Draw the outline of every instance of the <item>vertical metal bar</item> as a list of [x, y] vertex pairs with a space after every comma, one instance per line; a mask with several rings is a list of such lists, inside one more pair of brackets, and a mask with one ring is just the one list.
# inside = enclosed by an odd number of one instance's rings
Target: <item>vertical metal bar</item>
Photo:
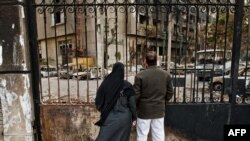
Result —
[[[144, 53], [145, 49], [145, 47], [146, 45], [146, 52], [148, 48], [148, 40], [149, 32], [148, 28], [149, 24], [149, 14], [150, 6], [146, 5], [143, 5], [146, 11], [146, 38], [145, 43], [147, 44], [144, 45], [143, 43], [143, 46], [141, 48], [141, 53], [143, 53], [142, 56], [143, 59], [145, 57], [145, 53], [144, 55], [145, 51]], [[142, 61], [141, 63], [143, 63]]]
[[[58, 91], [57, 90], [58, 94], [57, 97], [58, 95], [58, 99], [60, 102], [60, 80], [59, 82], [60, 78], [60, 73], [58, 67], [58, 45], [57, 40], [58, 42], [57, 37], [57, 26], [55, 26], [54, 29], [55, 39], [55, 43], [56, 57], [56, 65], [58, 77], [57, 77]], [[55, 14], [53, 18], [54, 18], [54, 21], [56, 21]]]
[[[81, 34], [77, 32], [78, 30], [77, 26], [78, 24], [78, 19], [77, 6], [75, 6], [76, 2], [75, 0], [74, 2], [74, 29], [75, 43], [73, 48], [75, 48], [75, 54], [74, 56], [76, 60], [76, 65], [78, 65], [78, 42], [79, 34]], [[80, 103], [79, 92], [78, 92], [79, 90], [79, 81], [77, 81], [77, 99]], [[68, 65], [67, 67], [67, 76], [69, 76]], [[70, 78], [66, 79], [69, 81], [68, 79]]]
[[[197, 47], [199, 47], [198, 42], [198, 35], [199, 37], [198, 32], [198, 20], [197, 15], [199, 11], [198, 8], [199, 10], [198, 6], [195, 6], [196, 12], [197, 12], [195, 16], [196, 16], [195, 27], [196, 25], [195, 32], [196, 30], [195, 35], [195, 51], [197, 54], [197, 50], [201, 49]], [[199, 78], [198, 79], [198, 80], [194, 79], [194, 85], [195, 83], [194, 88], [195, 89], [196, 87], [196, 91], [194, 89], [193, 93], [193, 102], [197, 102], [199, 100]], [[197, 55], [195, 55], [196, 60], [195, 58], [196, 61], [197, 59]], [[205, 69], [202, 70], [205, 72]], [[196, 92], [196, 96], [195, 97], [195, 92]], [[206, 67], [204, 66], [203, 66], [204, 68]]]
[[241, 1], [237, 0], [236, 3], [236, 9], [234, 17], [234, 26], [233, 43], [232, 56], [231, 77], [232, 78], [231, 85], [231, 93], [230, 102], [232, 106], [236, 104], [237, 85], [238, 79], [238, 71], [240, 55], [241, 42], [242, 30], [242, 23], [244, 11], [244, 2], [243, 0]]
[[[215, 30], [214, 37], [216, 37], [214, 41], [213, 52], [214, 50], [213, 54], [213, 58], [214, 57], [216, 56], [217, 42], [217, 38], [218, 34], [220, 36], [218, 33], [218, 26], [220, 11], [220, 7], [216, 6], [216, 17]], [[214, 72], [215, 65], [214, 62], [212, 67], [211, 74], [211, 82], [213, 82], [213, 78], [214, 74], [215, 70]], [[212, 89], [210, 89], [210, 101], [213, 102], [214, 102], [213, 93], [212, 94]], [[216, 60], [215, 59], [215, 58], [212, 59]]]
[[172, 21], [173, 16], [172, 18], [173, 14], [171, 13], [172, 11], [172, 4], [171, 6], [172, 1], [168, 2], [171, 3], [168, 5], [170, 5], [169, 7], [167, 21], [168, 21], [167, 25], [168, 23], [167, 30], [168, 28], [167, 36], [168, 34], [167, 39], [167, 47], [166, 45], [167, 53], [166, 59], [167, 63], [167, 69], [169, 69], [171, 73], [170, 66], [171, 62], [171, 58], [172, 42], [172, 23], [173, 19]]
[[[160, 14], [158, 10], [159, 10], [158, 7], [157, 3], [159, 2], [157, 1], [155, 1], [155, 5], [153, 6], [157, 9], [155, 10], [156, 20], [155, 18], [156, 22], [155, 27], [154, 26], [154, 22], [153, 20], [152, 27], [153, 28], [155, 28], [155, 33], [156, 31], [155, 35], [154, 34], [154, 32], [152, 36], [155, 36], [156, 40], [155, 42], [155, 46], [157, 55], [157, 58], [159, 53], [158, 50], [159, 50], [158, 43], [158, 35], [157, 37], [158, 33], [158, 27], [157, 29], [158, 25], [158, 21], [159, 15], [157, 14]], [[157, 59], [158, 61], [158, 58]]]
[[[187, 54], [188, 40], [189, 33], [188, 30], [189, 25], [187, 21], [188, 21], [187, 18], [188, 20], [189, 11], [187, 6], [185, 6], [186, 12], [187, 10], [186, 17], [186, 26], [185, 24], [186, 28], [185, 35], [185, 39], [184, 43], [185, 41], [185, 46], [184, 50], [185, 54], [184, 53], [185, 60], [184, 58], [185, 62], [185, 73], [184, 77], [185, 79], [184, 83], [183, 98], [183, 103], [186, 103], [186, 84], [187, 72], [187, 68], [186, 70], [187, 66]], [[192, 70], [190, 70], [188, 71], [192, 73]]]
[[[177, 68], [177, 64], [176, 66], [177, 60], [177, 47], [175, 43], [175, 56], [174, 54], [175, 59], [173, 60], [175, 60], [174, 71], [174, 80], [175, 78], [174, 84], [175, 82], [174, 87], [175, 85], [174, 90], [174, 103], [176, 103], [176, 86], [177, 80], [176, 76], [179, 72], [180, 71], [176, 70]], [[177, 6], [174, 6], [175, 11], [176, 9], [175, 20], [175, 27], [174, 29], [175, 41], [177, 41], [177, 45], [179, 43], [178, 40], [178, 27], [179, 21], [178, 14], [179, 12]]]
[[86, 59], [87, 57], [86, 63], [87, 61], [87, 67], [86, 65], [87, 69], [87, 79], [86, 77], [87, 81], [87, 87], [86, 91], [87, 95], [87, 103], [91, 102], [89, 100], [89, 80], [88, 76], [89, 74], [88, 73], [90, 68], [89, 67], [88, 49], [88, 39], [87, 35], [88, 37], [87, 24], [87, 17], [88, 19], [87, 14], [87, 8], [85, 5], [84, 9], [85, 13], [84, 11], [84, 24], [85, 22], [84, 26], [85, 34], [84, 33], [85, 38], [85, 42], [86, 52]]
[[[210, 10], [208, 9], [210, 9], [208, 5], [206, 7], [207, 14], [206, 12], [206, 18], [205, 33], [205, 38], [204, 42], [206, 43], [203, 43], [203, 47], [205, 51], [205, 55], [204, 58], [206, 58], [206, 51], [208, 46], [207, 41], [208, 43], [208, 26], [210, 15]], [[205, 97], [206, 96], [202, 95], [202, 102], [205, 102]], [[205, 67], [205, 66], [206, 65], [202, 66]], [[203, 87], [205, 87], [204, 84]]]
[[105, 21], [104, 32], [105, 32], [104, 35], [105, 33], [104, 44], [104, 68], [107, 69], [108, 63], [108, 51], [107, 47], [108, 39], [108, 33], [107, 32], [108, 28], [107, 30], [108, 23], [107, 14], [108, 10], [107, 12], [106, 2], [104, 8], [105, 9], [104, 13], [105, 11], [105, 17], [104, 15], [105, 20], [104, 23]]
[[166, 70], [170, 69], [166, 66], [168, 66], [167, 63], [167, 46], [168, 48], [167, 40], [168, 36], [167, 31], [167, 25], [169, 22], [169, 17], [168, 19], [170, 11], [169, 12], [168, 8], [171, 9], [168, 7], [167, 9], [167, 6], [165, 6], [166, 10], [166, 14], [164, 16], [166, 20], [166, 22], [164, 19], [163, 23], [163, 27], [164, 31], [163, 35], [164, 33], [163, 38], [164, 38], [163, 41], [163, 61], [164, 69]]
[[[45, 45], [46, 59], [46, 63], [47, 69], [49, 69], [49, 65], [48, 62], [49, 64], [48, 57], [48, 49], [47, 34], [47, 26], [46, 28], [47, 24], [47, 20], [46, 17], [47, 19], [46, 14], [46, 7], [44, 7], [44, 12], [43, 10], [44, 14], [43, 12], [44, 20], [44, 27], [45, 41]], [[47, 77], [48, 83], [48, 96], [50, 101], [51, 97], [50, 84], [50, 82], [49, 71], [48, 70], [46, 71], [48, 74], [48, 79]], [[43, 98], [43, 95], [42, 96]]]
[[[226, 32], [228, 32], [228, 28], [229, 14], [229, 7], [226, 7], [226, 17], [225, 34], [224, 43], [224, 47], [223, 62], [224, 63], [223, 68], [224, 72], [223, 73], [223, 82], [225, 82], [225, 74], [224, 76], [226, 68], [225, 63], [226, 58], [225, 58], [227, 55], [227, 37], [228, 33]], [[222, 103], [224, 102], [224, 98], [223, 98], [225, 90], [225, 83], [223, 83], [223, 85], [221, 93], [220, 102]], [[230, 2], [229, 0], [228, 2]], [[213, 89], [213, 86], [212, 87]]]
[[[79, 65], [78, 55], [76, 53], [75, 57], [76, 61], [76, 69], [77, 83], [76, 81], [77, 87], [76, 85], [77, 89], [77, 97], [80, 98], [79, 82], [78, 75], [79, 67], [78, 69]], [[82, 20], [82, 16], [81, 14], [79, 14], [80, 15], [81, 15], [81, 17], [78, 19], [78, 12], [80, 13], [80, 12], [82, 10], [76, 11], [75, 17], [76, 15], [77, 17], [75, 20], [77, 20], [74, 22], [78, 22], [77, 21], [81, 23], [77, 26], [77, 25], [76, 23], [75, 26], [76, 31], [75, 29], [76, 32], [77, 30], [77, 28], [80, 32], [83, 31], [79, 29], [79, 28], [81, 28], [82, 22], [83, 22]], [[76, 40], [77, 40], [76, 43], [77, 41], [78, 43], [78, 39], [80, 39], [83, 34], [81, 33], [77, 33], [79, 34], [75, 33], [76, 34], [77, 34], [78, 38]], [[76, 52], [78, 52], [78, 48], [80, 51], [81, 49], [80, 50], [76, 44]], [[79, 43], [79, 45], [82, 45], [82, 43]], [[79, 2], [80, 4], [80, 1], [77, 1], [77, 3]], [[78, 7], [80, 7], [79, 5]], [[81, 27], [77, 27], [79, 26]], [[80, 71], [82, 71], [81, 69]], [[83, 50], [84, 52], [84, 49]], [[74, 73], [74, 70], [73, 71]]]
[[[97, 8], [98, 7], [94, 6], [94, 10], [95, 20], [95, 30], [94, 28], [95, 32], [95, 50], [96, 54], [95, 52], [96, 58], [97, 75], [98, 77], [96, 83], [96, 88], [100, 87], [99, 86], [99, 69], [98, 63], [99, 65], [98, 58], [99, 60], [98, 54], [97, 39], [97, 29], [98, 31], [97, 22]], [[102, 29], [100, 26], [100, 31]], [[102, 77], [103, 74], [100, 75]], [[103, 69], [102, 66], [101, 69]], [[103, 72], [103, 70], [100, 71]]]
[[[248, 15], [248, 33], [247, 46], [246, 61], [246, 70], [248, 71], [249, 64], [248, 61], [249, 56], [250, 42], [250, 15]], [[243, 103], [247, 103], [246, 102], [247, 93], [245, 93], [243, 97]], [[245, 80], [247, 80], [247, 78], [246, 77], [249, 77], [248, 73], [246, 72]], [[249, 6], [247, 7], [249, 11], [250, 6], [249, 8], [250, 1], [248, 1], [247, 5]], [[248, 88], [250, 84], [248, 84], [246, 89], [248, 89]]]
[[126, 49], [125, 54], [125, 60], [126, 64], [125, 62], [126, 66], [126, 73], [125, 77], [126, 75], [126, 80], [128, 80], [128, 60], [127, 62], [128, 58], [127, 55], [128, 57], [127, 51], [128, 53], [128, 43], [127, 45], [128, 40], [127, 36], [128, 28], [127, 30], [128, 26], [128, 7], [127, 2], [126, 0], [125, 13], [125, 35], [124, 33], [125, 37], [125, 47], [126, 47], [125, 51]]
[[[64, 41], [66, 52], [66, 63], [68, 64], [69, 57], [68, 54], [68, 44], [67, 29], [67, 10], [65, 4], [63, 7], [64, 21], [64, 25], [63, 23], [64, 27], [64, 37], [65, 41]], [[68, 101], [66, 102], [70, 103], [70, 98], [71, 100], [70, 93], [70, 86], [69, 79], [67, 82], [68, 86], [67, 91], [68, 97]]]
[[39, 80], [40, 80], [39, 76], [40, 71], [39, 70], [39, 57], [38, 53], [37, 36], [37, 30], [33, 27], [37, 27], [36, 20], [36, 10], [34, 6], [33, 5], [35, 2], [35, 0], [27, 0], [25, 1], [27, 6], [26, 9], [27, 21], [28, 27], [27, 25], [28, 30], [29, 44], [31, 69], [31, 75], [32, 81], [31, 85], [33, 95], [34, 107], [35, 120], [34, 123], [35, 134], [35, 139], [38, 141], [42, 141], [41, 132], [40, 113], [40, 105], [39, 86]]
[[[250, 42], [250, 15], [247, 15], [247, 25], [246, 25], [248, 29], [247, 38], [246, 36], [247, 40], [246, 43], [247, 41], [246, 48], [247, 48], [246, 51], [245, 65], [246, 65], [244, 69], [246, 70], [245, 73], [245, 77], [244, 75], [246, 85], [246, 89], [245, 92], [242, 97], [242, 103], [246, 104], [246, 99], [248, 96], [247, 97], [247, 92], [249, 88], [249, 84], [247, 84], [247, 77], [249, 77], [248, 71], [249, 65], [248, 61]], [[247, 9], [245, 12], [246, 15], [246, 11], [248, 11], [250, 7], [249, 6], [250, 2], [249, 0], [246, 2], [246, 6], [243, 7]]]
[[[205, 80], [206, 78], [205, 77], [206, 73], [205, 75], [206, 71], [205, 69], [206, 63], [204, 63], [203, 68], [203, 74], [204, 72], [203, 76], [204, 74], [203, 78], [203, 82], [202, 93], [201, 97], [202, 95], [201, 100], [201, 102], [204, 103], [205, 101], [204, 97], [205, 99]], [[205, 46], [205, 53], [204, 60], [206, 60], [206, 52], [207, 46]], [[200, 33], [201, 27], [201, 22], [198, 26], [200, 27], [198, 28]], [[208, 22], [207, 24], [208, 20], [209, 19], [207, 19], [206, 23], [206, 27], [208, 26]], [[199, 15], [199, 11], [197, 11], [198, 13], [196, 14], [198, 14], [197, 18]], [[209, 12], [207, 14], [207, 18], [208, 18], [209, 14]], [[206, 32], [206, 36], [207, 34], [207, 28], [205, 32]], [[200, 47], [201, 46], [201, 42], [199, 42]], [[207, 10], [208, 12], [209, 10], [208, 9], [206, 6]], [[199, 20], [199, 18], [196, 19]], [[198, 21], [197, 22], [198, 24]], [[201, 50], [201, 47], [200, 48]]]
[[118, 21], [118, 13], [117, 8], [119, 7], [115, 6], [115, 29], [116, 33], [115, 34], [116, 38], [115, 51], [115, 58], [117, 63], [118, 61], [118, 33], [117, 29], [118, 25], [117, 23]]
[[[137, 74], [137, 67], [138, 59], [138, 55], [137, 50], [138, 52], [137, 48], [138, 40], [138, 13], [139, 15], [138, 5], [135, 6], [136, 10], [136, 22], [135, 20], [136, 24], [135, 22], [136, 32], [135, 47], [135, 56], [136, 58], [135, 59], [136, 63], [135, 61], [136, 66], [136, 70], [135, 70]], [[133, 49], [134, 47], [134, 41], [133, 43]], [[132, 59], [131, 64], [133, 61]]]
[[[81, 26], [77, 24], [80, 22], [80, 19], [78, 18], [77, 7], [75, 4], [76, 4], [76, 1], [74, 1], [74, 32], [75, 40], [75, 44], [73, 48], [75, 48], [75, 55], [74, 55], [76, 62], [77, 67], [78, 65], [78, 44], [79, 46], [78, 41], [78, 39], [81, 34], [77, 32], [80, 30], [78, 30], [78, 26]], [[79, 85], [79, 81], [77, 81], [77, 99], [80, 103]], [[67, 76], [69, 76], [69, 72], [66, 73], [68, 73]]]

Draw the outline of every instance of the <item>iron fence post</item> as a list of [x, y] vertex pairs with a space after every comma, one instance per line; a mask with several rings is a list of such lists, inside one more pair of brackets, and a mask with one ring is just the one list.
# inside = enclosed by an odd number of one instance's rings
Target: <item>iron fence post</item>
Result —
[[236, 1], [236, 10], [234, 19], [234, 31], [235, 31], [233, 35], [233, 40], [232, 57], [231, 76], [232, 80], [231, 85], [231, 92], [230, 101], [231, 105], [235, 105], [236, 103], [237, 88], [239, 64], [240, 54], [242, 30], [242, 23], [244, 11], [244, 2], [243, 0], [241, 1], [237, 0], [239, 1]]
[[42, 141], [41, 132], [40, 113], [40, 107], [39, 84], [39, 62], [38, 58], [39, 58], [38, 54], [37, 35], [37, 31], [36, 26], [37, 28], [36, 19], [36, 11], [34, 6], [33, 5], [35, 2], [35, 0], [26, 0], [26, 9], [27, 23], [29, 43], [30, 51], [30, 60], [31, 68], [32, 88], [33, 97], [34, 109], [35, 119], [34, 124], [35, 136], [35, 140], [40, 141]]

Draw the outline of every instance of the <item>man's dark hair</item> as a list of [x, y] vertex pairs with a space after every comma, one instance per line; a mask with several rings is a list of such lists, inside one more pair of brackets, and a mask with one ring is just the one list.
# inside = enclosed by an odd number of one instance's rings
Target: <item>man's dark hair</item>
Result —
[[157, 63], [157, 56], [155, 51], [150, 51], [146, 53], [146, 63], [150, 66], [156, 65]]

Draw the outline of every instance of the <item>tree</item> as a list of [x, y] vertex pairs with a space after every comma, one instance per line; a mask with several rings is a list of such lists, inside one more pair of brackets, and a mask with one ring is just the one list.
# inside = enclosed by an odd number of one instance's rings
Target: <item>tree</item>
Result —
[[[227, 49], [232, 49], [233, 36], [234, 28], [234, 13], [228, 12], [229, 13], [224, 12], [220, 12], [222, 13], [216, 18], [212, 19], [211, 24], [210, 22], [208, 27], [207, 44], [207, 48], [214, 48], [215, 44], [216, 45], [216, 49], [217, 48], [223, 49], [224, 47]], [[245, 14], [243, 18], [242, 33], [242, 39], [246, 39], [248, 36], [248, 28], [247, 15]], [[247, 50], [246, 49], [247, 45], [246, 47], [247, 42], [242, 42], [242, 44], [241, 51]]]

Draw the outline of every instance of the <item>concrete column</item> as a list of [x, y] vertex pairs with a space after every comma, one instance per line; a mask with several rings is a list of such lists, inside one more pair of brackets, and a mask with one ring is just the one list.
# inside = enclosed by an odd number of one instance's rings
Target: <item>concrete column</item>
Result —
[[32, 91], [31, 90], [31, 77], [29, 53], [29, 45], [27, 36], [25, 14], [23, 5], [22, 0], [5, 0], [0, 2], [0, 64], [0, 94], [2, 111], [3, 121], [3, 132], [1, 140], [6, 141], [30, 141], [34, 140], [32, 123], [34, 119]]

